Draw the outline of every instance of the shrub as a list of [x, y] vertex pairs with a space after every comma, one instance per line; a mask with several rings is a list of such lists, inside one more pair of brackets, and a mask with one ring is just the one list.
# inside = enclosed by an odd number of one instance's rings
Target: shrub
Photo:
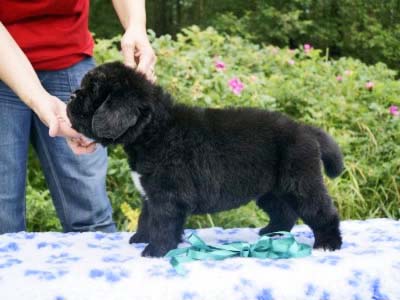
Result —
[[[309, 42], [319, 49], [330, 49], [331, 54], [336, 57], [345, 56], [350, 56], [358, 58], [367, 63], [383, 62], [394, 68], [398, 68], [400, 59], [400, 2], [396, 0], [377, 1], [373, 0], [292, 0], [288, 1], [276, 0], [233, 0], [215, 1], [193, 0], [189, 1], [161, 0], [147, 1], [148, 24], [159, 36], [168, 33], [173, 35], [181, 29], [193, 24], [201, 24], [202, 27], [213, 26], [219, 31], [233, 35], [238, 35], [257, 43], [271, 44], [280, 47], [290, 46], [295, 48], [299, 45]], [[109, 38], [121, 32], [122, 29], [114, 12], [111, 2], [99, 0], [91, 0], [90, 28], [100, 37]]]
[[399, 50], [400, 44], [400, 9], [399, 2], [395, 0], [382, 1], [360, 0], [339, 0], [335, 1], [317, 0], [297, 0], [287, 1], [265, 0], [257, 0], [248, 3], [246, 8], [240, 12], [231, 13], [232, 6], [227, 5], [225, 13], [216, 13], [212, 16], [208, 16], [210, 21], [219, 31], [242, 36], [258, 43], [297, 47], [301, 43], [312, 42], [318, 49], [329, 49], [335, 57], [346, 56], [356, 57], [367, 63], [383, 62], [396, 69], [400, 60]]
[[[268, 46], [260, 46], [238, 37], [220, 35], [211, 28], [202, 31], [195, 26], [182, 31], [174, 41], [169, 35], [151, 39], [159, 57], [156, 69], [159, 82], [181, 102], [205, 107], [250, 106], [281, 111], [298, 120], [324, 128], [334, 136], [344, 152], [346, 169], [342, 176], [334, 180], [327, 180], [328, 189], [335, 200], [343, 219], [362, 219], [374, 217], [400, 217], [399, 201], [400, 161], [400, 120], [395, 111], [389, 112], [390, 105], [400, 105], [400, 82], [394, 79], [396, 73], [382, 64], [368, 66], [355, 59], [347, 58], [332, 61], [327, 54], [307, 46], [293, 50]], [[120, 229], [132, 228], [137, 217], [136, 209], [140, 207], [140, 200], [131, 182], [126, 158], [120, 146], [110, 150], [110, 163], [107, 182], [108, 191], [113, 204], [115, 217]], [[213, 215], [191, 217], [188, 223], [189, 227], [218, 226], [263, 226], [267, 220], [266, 216], [252, 203], [241, 208]], [[115, 40], [97, 40], [96, 55], [98, 63], [121, 59]], [[30, 219], [31, 228], [46, 229], [45, 220]], [[38, 208], [48, 196], [35, 187]], [[35, 175], [29, 177], [31, 186], [39, 186], [31, 181], [38, 171], [34, 168]]]

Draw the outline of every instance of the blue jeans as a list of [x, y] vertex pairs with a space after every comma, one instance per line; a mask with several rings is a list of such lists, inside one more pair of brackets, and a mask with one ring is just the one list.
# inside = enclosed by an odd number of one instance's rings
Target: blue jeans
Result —
[[[95, 231], [114, 232], [116, 228], [112, 218], [112, 209], [106, 193], [105, 182], [107, 167], [107, 150], [99, 145], [94, 153], [78, 156], [73, 153], [68, 146], [65, 139], [61, 137], [51, 138], [48, 134], [48, 129], [40, 120], [4, 83], [0, 81], [0, 233], [22, 231], [26, 229], [25, 212], [25, 193], [27, 160], [29, 143], [32, 143], [38, 156], [58, 215], [62, 224], [64, 231]], [[68, 68], [57, 71], [41, 71], [37, 73], [42, 84], [48, 92], [62, 100], [67, 101], [72, 91], [79, 87], [82, 78], [88, 70], [94, 67], [94, 62], [92, 58], [85, 58], [80, 62]]]

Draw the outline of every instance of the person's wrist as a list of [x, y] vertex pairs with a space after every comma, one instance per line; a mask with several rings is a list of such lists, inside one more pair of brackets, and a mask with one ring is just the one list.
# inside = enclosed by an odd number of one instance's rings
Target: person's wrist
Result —
[[56, 102], [62, 102], [58, 98], [50, 94], [45, 91], [44, 93], [39, 93], [32, 96], [32, 104], [31, 108], [33, 111], [45, 125], [51, 128], [53, 123], [55, 123], [51, 121], [57, 117], [55, 108], [59, 104]]
[[132, 22], [126, 28], [125, 32], [134, 32], [147, 35], [146, 25], [142, 23]]
[[54, 101], [56, 100], [54, 96], [50, 95], [47, 91], [43, 89], [44, 90], [39, 90], [31, 93], [26, 97], [27, 101], [26, 102], [29, 107], [33, 110], [36, 111], [41, 107], [44, 105], [48, 104], [49, 102]]

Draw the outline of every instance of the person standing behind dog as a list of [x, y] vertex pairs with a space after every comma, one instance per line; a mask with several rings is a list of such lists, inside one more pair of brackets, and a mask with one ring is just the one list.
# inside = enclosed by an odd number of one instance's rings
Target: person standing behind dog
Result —
[[[94, 42], [88, 29], [89, 0], [42, 0], [38, 1], [8, 0], [0, 0], [0, 233], [21, 231], [26, 229], [25, 214], [25, 193], [28, 146], [31, 141], [37, 153], [48, 184], [57, 213], [61, 221], [64, 231], [95, 231], [112, 232], [116, 230], [112, 217], [112, 209], [106, 193], [105, 183], [107, 164], [107, 153], [105, 148], [97, 147], [71, 128], [66, 112], [66, 102], [73, 91], [79, 87], [82, 78], [88, 70], [95, 66], [92, 58]], [[155, 78], [153, 70], [156, 58], [146, 34], [145, 0], [113, 0], [114, 7], [125, 30], [121, 43], [125, 64], [133, 66], [137, 63], [137, 68], [151, 80]]]

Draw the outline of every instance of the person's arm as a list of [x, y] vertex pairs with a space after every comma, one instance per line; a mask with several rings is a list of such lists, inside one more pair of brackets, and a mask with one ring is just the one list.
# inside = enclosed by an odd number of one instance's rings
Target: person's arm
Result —
[[66, 113], [66, 104], [56, 97], [52, 96], [44, 89], [31, 64], [26, 56], [14, 40], [7, 30], [0, 21], [0, 79], [11, 88], [22, 101], [33, 110], [43, 123], [49, 127], [49, 135], [53, 137], [58, 136], [66, 136], [72, 150], [77, 154], [89, 153], [94, 150], [94, 144], [87, 147], [90, 143], [86, 143], [80, 134], [71, 128]]
[[113, 4], [121, 23], [125, 30], [125, 33], [121, 40], [121, 46], [125, 64], [133, 67], [137, 64], [137, 70], [145, 74], [147, 78], [154, 81], [155, 80], [154, 69], [156, 58], [154, 51], [149, 42], [146, 31], [146, 23], [145, 0], [112, 0]]

